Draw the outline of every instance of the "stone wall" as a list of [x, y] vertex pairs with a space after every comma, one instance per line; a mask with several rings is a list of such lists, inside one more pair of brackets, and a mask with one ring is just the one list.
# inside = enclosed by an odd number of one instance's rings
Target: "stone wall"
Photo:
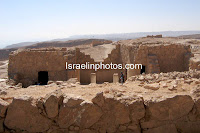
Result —
[[14, 79], [17, 83], [22, 83], [24, 87], [35, 84], [35, 82], [38, 82], [38, 72], [43, 71], [47, 71], [48, 73], [49, 80], [56, 81], [61, 81], [59, 80], [65, 81], [71, 78], [78, 77], [76, 78], [80, 79], [82, 75], [76, 70], [66, 70], [66, 62], [71, 63], [79, 63], [92, 62], [94, 61], [90, 58], [91, 57], [80, 52], [80, 50], [78, 49], [67, 50], [66, 48], [56, 49], [52, 48], [54, 49], [36, 49], [26, 50], [19, 52], [15, 52], [11, 54], [10, 55], [9, 60], [8, 71], [8, 75], [10, 79]]
[[[113, 81], [113, 75], [114, 73], [118, 73], [119, 76], [120, 74], [120, 72], [124, 70], [117, 69], [117, 70], [108, 69], [110, 70], [99, 70], [96, 72], [97, 76], [97, 83], [110, 82], [112, 83]], [[105, 58], [103, 63], [106, 64], [111, 64], [109, 63], [118, 64], [122, 64], [121, 56], [120, 51], [120, 45], [116, 45], [116, 48], [112, 50], [110, 54], [108, 54], [108, 56], [106, 59]]]
[[90, 45], [93, 46], [98, 46], [99, 45], [112, 43], [112, 41], [107, 40], [101, 41], [103, 40], [98, 41], [100, 40], [95, 40], [93, 41], [92, 41]]
[[[65, 68], [66, 61], [72, 64], [84, 64], [88, 61], [90, 64], [97, 63], [89, 56], [91, 55], [86, 55], [79, 50], [78, 48], [74, 49], [59, 48], [59, 49], [52, 48], [50, 49], [36, 49], [26, 50], [19, 52], [15, 52], [10, 55], [9, 61], [8, 74], [9, 78], [14, 79], [15, 81], [23, 83], [24, 87], [31, 85], [38, 81], [38, 71], [48, 71], [49, 75], [49, 80], [55, 81], [60, 80], [64, 81], [70, 78], [77, 78], [83, 84], [90, 84], [90, 74], [95, 72], [97, 74], [97, 83], [112, 82], [112, 78], [114, 73], [118, 73], [120, 75], [121, 71], [125, 74], [125, 78], [131, 76], [140, 74], [141, 69], [128, 70], [100, 70], [96, 71], [92, 70], [70, 70], [68, 72]], [[108, 64], [112, 63], [117, 64], [121, 64], [125, 65], [126, 63], [131, 64], [142, 64], [146, 68], [144, 73], [157, 73], [164, 72], [181, 71], [185, 71], [189, 70], [190, 59], [192, 55], [191, 53], [190, 46], [174, 44], [157, 45], [139, 44], [129, 45], [117, 44], [115, 49], [113, 49], [106, 59], [102, 60], [104, 64]]]
[[[9, 58], [8, 72], [9, 78], [14, 79], [21, 83], [26, 87], [26, 86], [34, 84], [36, 82], [38, 82], [38, 72], [41, 71], [48, 71], [48, 73], [49, 79], [54, 81], [59, 80], [67, 80], [67, 72], [65, 68], [66, 57], [64, 55], [68, 53], [65, 51], [49, 51], [43, 50], [45, 51], [39, 50], [25, 50], [27, 51], [22, 51], [18, 53], [11, 54]], [[17, 76], [17, 79], [14, 78]]]
[[147, 38], [162, 38], [162, 34], [158, 35], [147, 35]]
[[[24, 87], [35, 84], [38, 80], [38, 72], [42, 71], [46, 71], [48, 72], [49, 80], [56, 81], [60, 81], [58, 80], [64, 81], [68, 80], [70, 78], [78, 78], [79, 82], [83, 84], [89, 84], [90, 82], [90, 74], [96, 71], [92, 70], [66, 70], [65, 65], [66, 61], [69, 64], [84, 64], [87, 62], [91, 63], [89, 64], [97, 63], [89, 56], [91, 55], [86, 55], [79, 50], [78, 48], [74, 49], [58, 48], [49, 48], [47, 49], [32, 49], [20, 51], [16, 51], [10, 54], [8, 70], [8, 74], [10, 79], [14, 79], [17, 83], [22, 83]], [[112, 78], [113, 74], [117, 72], [119, 73], [121, 71], [117, 70], [99, 70], [95, 73], [97, 73], [97, 82], [99, 83], [108, 82], [112, 82]], [[115, 63], [119, 63], [119, 58], [120, 54], [119, 51], [119, 44], [108, 56], [105, 60], [106, 64], [111, 62]]]
[[[189, 69], [189, 61], [192, 56], [193, 56], [190, 49], [190, 46], [182, 45], [168, 44], [170, 45], [140, 45], [137, 51], [135, 52], [134, 57], [129, 56], [128, 62], [130, 62], [136, 64], [141, 64], [145, 66], [146, 68], [146, 73], [157, 73], [161, 72], [184, 71], [188, 71]], [[131, 72], [130, 76], [141, 74], [139, 69], [136, 70], [129, 71]], [[131, 60], [131, 58], [134, 58], [134, 60]]]
[[60, 133], [74, 132], [75, 133], [119, 133], [117, 132], [136, 133], [191, 133], [200, 132], [200, 99], [194, 99], [189, 95], [174, 95], [159, 99], [146, 100], [145, 98], [136, 96], [124, 96], [121, 93], [114, 90], [106, 93], [99, 93], [90, 101], [86, 101], [82, 99], [65, 95], [59, 90], [58, 90], [40, 99], [33, 99], [27, 96], [19, 97], [14, 98], [11, 104], [1, 99], [0, 100], [0, 132], [37, 132]]

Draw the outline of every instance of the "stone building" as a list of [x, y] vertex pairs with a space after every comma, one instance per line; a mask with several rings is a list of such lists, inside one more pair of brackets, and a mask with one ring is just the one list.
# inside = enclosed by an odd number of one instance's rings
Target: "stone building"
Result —
[[[143, 73], [155, 73], [177, 71], [185, 71], [189, 70], [189, 61], [192, 54], [189, 45], [176, 44], [154, 43], [156, 42], [151, 43], [131, 42], [125, 43], [124, 41], [120, 41], [112, 44], [106, 44], [102, 45], [92, 46], [81, 48], [53, 48], [33, 49], [29, 49], [20, 51], [16, 51], [10, 54], [9, 61], [8, 71], [8, 75], [10, 79], [14, 79], [18, 83], [22, 83], [24, 87], [34, 84], [39, 82], [46, 83], [50, 80], [55, 81], [65, 81], [71, 78], [77, 78], [81, 84], [90, 84], [90, 79], [91, 73], [96, 73], [96, 83], [113, 82], [113, 74], [116, 73], [120, 74], [121, 70], [125, 74], [125, 78]], [[96, 70], [98, 71], [90, 70], [66, 70], [66, 62], [73, 64], [80, 64], [88, 62], [91, 63], [96, 63], [103, 62], [104, 64], [108, 63], [121, 64], [141, 64], [143, 65], [142, 69], [137, 69], [129, 70], [131, 69], [115, 70]]]
[[147, 35], [147, 38], [162, 38], [162, 34], [158, 35]]

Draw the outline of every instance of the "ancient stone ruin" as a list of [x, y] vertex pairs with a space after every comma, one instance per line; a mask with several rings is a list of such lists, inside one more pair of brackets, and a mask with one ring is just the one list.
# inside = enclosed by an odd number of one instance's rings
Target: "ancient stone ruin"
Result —
[[[200, 133], [200, 75], [198, 57], [198, 50], [194, 49], [187, 40], [172, 38], [150, 38], [146, 37], [144, 38], [129, 40], [124, 40], [107, 44], [103, 44], [95, 42], [80, 46], [70, 47], [61, 47], [37, 48], [14, 51], [10, 54], [8, 68], [8, 79], [4, 79], [0, 80], [0, 132], [13, 133], [39, 133], [37, 132], [46, 133]], [[129, 70], [81, 70], [66, 70], [65, 63], [97, 63], [101, 62], [106, 63], [127, 64], [142, 64], [144, 69]], [[125, 74], [125, 82], [123, 85], [119, 83], [119, 75], [121, 71]], [[45, 83], [37, 86], [36, 82]]]
[[147, 35], [147, 38], [162, 38], [162, 34], [160, 35]]
[[[183, 71], [189, 71], [189, 61], [192, 56], [191, 50], [189, 45], [184, 45], [176, 43], [171, 43], [171, 44], [155, 42], [151, 43], [147, 42], [143, 44], [140, 42], [134, 42], [131, 44], [127, 44], [122, 41], [116, 43], [97, 46], [95, 47], [90, 45], [89, 47], [85, 48], [55, 48], [33, 49], [24, 50], [20, 51], [16, 51], [10, 54], [9, 60], [8, 73], [10, 79], [14, 79], [18, 83], [22, 83], [24, 87], [35, 84], [36, 82], [40, 82], [41, 75], [46, 81], [50, 80], [55, 81], [66, 81], [71, 78], [77, 78], [81, 84], [87, 84], [91, 83], [90, 77], [91, 73], [96, 73], [96, 83], [113, 82], [113, 74], [116, 73], [120, 74], [121, 70], [126, 74], [126, 79], [132, 76], [137, 75], [143, 73], [158, 73], [162, 72]], [[115, 63], [116, 64], [142, 64], [143, 69], [113, 70], [100, 70], [96, 71], [92, 70], [66, 70], [65, 66], [66, 62], [76, 64], [82, 64], [87, 62], [92, 63], [97, 63], [102, 62], [105, 64]], [[110, 51], [106, 53], [102, 53], [105, 51]], [[94, 45], [98, 44], [97, 41]], [[94, 53], [90, 52], [94, 50]]]
[[[84, 85], [72, 84], [64, 82], [56, 82], [57, 86], [53, 83], [48, 85], [39, 87], [35, 86], [29, 87], [24, 89], [20, 89], [14, 86], [15, 89], [11, 91], [0, 100], [0, 132], [37, 132], [64, 133], [68, 132], [83, 133], [114, 133], [118, 132], [133, 133], [161, 133], [167, 133], [171, 132], [176, 133], [198, 133], [200, 130], [199, 126], [200, 124], [200, 79], [200, 71], [190, 71], [188, 72], [176, 72], [156, 74], [139, 75], [131, 77], [123, 87], [115, 84], [101, 84], [92, 86]], [[12, 100], [10, 98], [14, 96]]]

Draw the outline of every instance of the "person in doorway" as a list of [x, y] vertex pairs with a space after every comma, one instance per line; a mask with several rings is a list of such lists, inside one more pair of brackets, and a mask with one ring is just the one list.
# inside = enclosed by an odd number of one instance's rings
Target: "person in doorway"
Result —
[[124, 80], [124, 76], [123, 71], [122, 73], [121, 71], [120, 80], [123, 86]]

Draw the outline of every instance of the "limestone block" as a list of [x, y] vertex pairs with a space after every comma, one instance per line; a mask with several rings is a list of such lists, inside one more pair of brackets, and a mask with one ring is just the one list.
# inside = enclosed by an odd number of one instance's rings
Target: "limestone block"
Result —
[[158, 90], [160, 88], [159, 83], [154, 83], [152, 84], [148, 84], [144, 86], [145, 89]]
[[9, 105], [6, 117], [4, 123], [9, 129], [12, 129], [17, 130], [17, 129], [21, 130], [25, 130], [29, 132], [43, 132], [49, 129], [50, 125], [50, 120], [41, 115], [37, 107], [33, 104], [33, 100], [29, 97], [24, 96], [22, 97], [18, 97], [13, 99], [13, 102]]
[[119, 78], [118, 73], [114, 73], [113, 76], [113, 83], [118, 83], [119, 82]]
[[0, 117], [5, 117], [5, 115], [7, 108], [9, 104], [9, 103], [1, 99], [0, 100]]
[[91, 73], [91, 83], [96, 83], [96, 73]]
[[57, 116], [58, 114], [59, 109], [59, 105], [62, 103], [63, 97], [62, 92], [59, 90], [57, 90], [53, 92], [47, 95], [46, 94], [45, 101], [44, 105], [46, 110], [47, 115], [49, 118], [53, 118]]
[[152, 118], [159, 120], [174, 120], [179, 118], [185, 115], [186, 115], [192, 110], [194, 103], [191, 97], [187, 95], [177, 95], [177, 96], [170, 98], [162, 99], [164, 100], [160, 101], [158, 99], [154, 101], [151, 101], [148, 106], [151, 113]]

